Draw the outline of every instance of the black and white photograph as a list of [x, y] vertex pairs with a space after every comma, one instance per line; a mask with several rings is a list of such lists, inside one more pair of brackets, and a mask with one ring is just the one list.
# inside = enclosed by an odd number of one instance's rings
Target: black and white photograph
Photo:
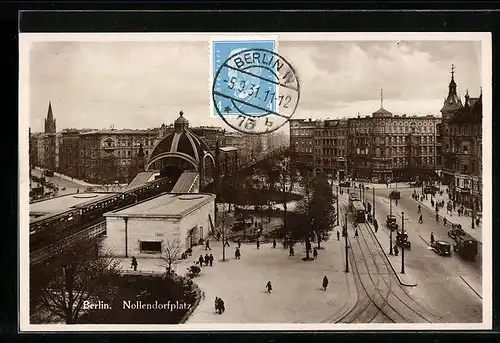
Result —
[[20, 327], [22, 331], [267, 330], [461, 330], [490, 329], [492, 324], [492, 123], [491, 38], [489, 33], [213, 33], [110, 34], [20, 33], [19, 168]]

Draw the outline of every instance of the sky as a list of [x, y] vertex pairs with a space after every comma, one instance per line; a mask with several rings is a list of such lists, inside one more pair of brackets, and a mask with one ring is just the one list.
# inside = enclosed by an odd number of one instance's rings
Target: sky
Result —
[[[227, 127], [220, 117], [210, 115], [209, 44], [205, 42], [79, 42], [34, 42], [30, 51], [30, 125], [33, 132], [42, 132], [50, 100], [59, 131], [65, 128], [151, 128], [173, 123], [182, 109], [191, 126], [207, 125]], [[455, 66], [455, 78], [459, 95], [463, 98], [467, 88], [472, 97], [478, 96], [481, 85], [480, 43], [471, 41], [352, 41], [345, 42], [310, 41], [287, 41], [279, 43], [279, 53], [295, 68], [300, 82], [300, 101], [293, 118], [329, 119], [370, 115], [381, 107], [380, 90], [383, 89], [383, 107], [395, 114], [419, 115], [438, 114], [448, 90], [452, 62]]]

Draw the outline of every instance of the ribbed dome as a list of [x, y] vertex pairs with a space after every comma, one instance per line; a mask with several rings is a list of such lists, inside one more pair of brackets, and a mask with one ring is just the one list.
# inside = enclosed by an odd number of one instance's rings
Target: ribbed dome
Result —
[[195, 134], [190, 130], [188, 128], [189, 123], [187, 119], [183, 117], [183, 112], [181, 111], [179, 117], [174, 121], [175, 130], [174, 132], [164, 137], [155, 147], [150, 155], [149, 164], [156, 160], [167, 157], [179, 157], [189, 161], [195, 166], [199, 166], [200, 158], [210, 151], [207, 145]]

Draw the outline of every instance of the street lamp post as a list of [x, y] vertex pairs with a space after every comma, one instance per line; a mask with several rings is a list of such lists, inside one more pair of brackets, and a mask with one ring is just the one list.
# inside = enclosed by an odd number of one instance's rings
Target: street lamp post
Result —
[[394, 229], [390, 228], [390, 247], [389, 254], [392, 255], [393, 255], [393, 243], [392, 245], [393, 236], [392, 234], [393, 230]]
[[472, 210], [471, 227], [473, 229], [475, 229], [474, 223], [475, 215], [475, 203], [473, 197], [473, 180], [471, 177], [471, 186], [470, 184], [471, 190], [471, 206]]
[[375, 188], [373, 185], [373, 217], [375, 220]]
[[345, 262], [346, 260], [345, 272], [347, 273], [349, 272], [348, 255], [348, 243], [347, 239], [348, 235], [347, 226], [347, 212], [345, 215], [344, 229], [345, 231]]
[[[404, 261], [404, 254], [405, 248], [403, 243], [401, 246], [402, 257], [401, 270], [401, 274], [405, 274]], [[402, 220], [402, 235], [404, 235], [404, 213], [403, 211], [401, 216]]]
[[338, 227], [339, 223], [339, 188], [338, 186], [336, 187], [337, 193], [337, 198], [336, 203], [337, 201], [336, 208], [337, 224]]
[[125, 257], [128, 257], [128, 217], [124, 217], [125, 225]]

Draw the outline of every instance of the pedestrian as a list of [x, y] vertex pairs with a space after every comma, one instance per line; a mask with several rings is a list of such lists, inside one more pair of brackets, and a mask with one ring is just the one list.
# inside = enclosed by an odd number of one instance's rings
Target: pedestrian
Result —
[[241, 248], [241, 240], [239, 239], [237, 240], [238, 248]]
[[419, 217], [419, 224], [422, 224], [423, 222], [423, 218], [421, 214]]
[[418, 209], [417, 213], [421, 213], [421, 206], [419, 203], [418, 208]]
[[225, 240], [224, 246], [230, 247], [227, 237]]
[[205, 266], [208, 266], [209, 264], [210, 259], [207, 253], [204, 258]]
[[219, 298], [216, 296], [214, 304], [215, 310], [215, 312], [220, 314], [219, 311], [220, 305]]
[[219, 314], [221, 314], [225, 312], [225, 306], [224, 302], [222, 298], [219, 298]]
[[137, 270], [138, 263], [137, 260], [133, 255], [131, 263], [131, 267], [133, 267], [134, 271], [138, 271]]
[[356, 227], [355, 232], [355, 233], [354, 237], [357, 238], [358, 238], [358, 231]]
[[257, 249], [259, 249], [260, 245], [260, 242], [258, 238], [256, 242]]
[[200, 255], [199, 259], [198, 260], [200, 264], [200, 268], [204, 266], [203, 265], [204, 260], [203, 255]]
[[220, 241], [220, 236], [221, 236], [220, 232], [217, 232], [217, 241]]
[[273, 248], [276, 248], [277, 243], [275, 238], [273, 238]]
[[394, 247], [394, 252], [395, 256], [398, 256], [399, 252], [398, 246], [396, 244]]
[[477, 219], [476, 217], [476, 226], [479, 226], [480, 222], [479, 216]]
[[206, 243], [205, 250], [211, 250], [210, 244], [208, 239], [207, 238]]
[[211, 268], [213, 266], [214, 258], [212, 254], [212, 252], [209, 257], [209, 261]]
[[439, 222], [439, 216], [436, 212], [436, 216], [435, 219], [436, 217], [436, 222]]
[[316, 259], [318, 258], [318, 253], [317, 248], [314, 248], [313, 251], [313, 258]]
[[338, 242], [340, 239], [340, 234], [338, 230], [337, 231], [337, 236]]
[[294, 251], [293, 246], [290, 245], [289, 252], [289, 256], [294, 256]]
[[224, 310], [224, 303], [222, 299], [223, 298], [217, 298], [216, 303], [217, 313], [221, 315]]
[[443, 219], [444, 226], [446, 226], [447, 222], [447, 220], [445, 216]]
[[325, 292], [327, 288], [329, 282], [327, 276], [324, 276], [322, 283], [322, 285]]
[[241, 249], [237, 248], [235, 250], [235, 259], [240, 259], [241, 255], [240, 250]]
[[269, 294], [270, 294], [272, 290], [272, 286], [271, 281], [268, 281], [266, 285], [267, 290]]
[[434, 240], [435, 241], [433, 232], [432, 231], [430, 237], [431, 245], [434, 244]]

